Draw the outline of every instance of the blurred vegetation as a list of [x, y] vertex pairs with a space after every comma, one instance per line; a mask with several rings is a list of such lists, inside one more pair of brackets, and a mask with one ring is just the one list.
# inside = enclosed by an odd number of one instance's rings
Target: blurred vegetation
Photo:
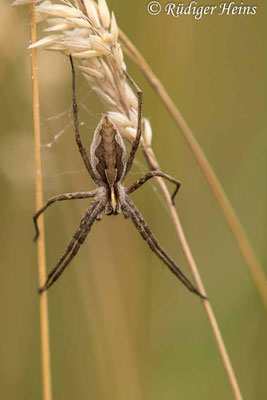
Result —
[[[232, 394], [208, 323], [199, 300], [185, 289], [150, 251], [129, 222], [119, 217], [104, 219], [95, 226], [79, 254], [57, 284], [49, 291], [49, 301], [53, 390], [55, 400], [115, 399], [120, 400], [232, 399]], [[264, 38], [266, 26], [266, 4], [257, 0], [258, 10], [256, 16], [206, 17], [198, 21], [189, 16], [176, 19], [161, 15], [153, 17], [147, 13], [145, 1], [125, 2], [110, 0], [109, 5], [115, 12], [118, 23], [136, 45], [162, 80], [198, 138], [229, 196], [266, 271], [266, 124], [266, 55]], [[0, 6], [1, 149], [0, 154], [1, 221], [1, 265], [0, 294], [1, 330], [0, 395], [3, 400], [41, 399], [41, 382], [36, 250], [33, 243], [34, 177], [30, 61], [27, 47], [29, 43], [28, 7], [12, 8], [2, 0]], [[266, 400], [266, 381], [267, 359], [266, 342], [267, 328], [265, 311], [220, 210], [190, 151], [160, 102], [135, 66], [129, 61], [129, 70], [144, 91], [145, 115], [151, 119], [153, 130], [153, 146], [163, 170], [183, 182], [177, 205], [184, 228], [211, 300], [245, 399]], [[68, 59], [51, 52], [39, 52], [39, 61], [45, 200], [57, 193], [91, 189], [93, 185], [84, 169], [74, 142], [71, 114], [71, 77]], [[158, 238], [183, 269], [189, 274], [185, 259], [177, 242], [173, 225], [155, 184], [151, 184], [134, 194], [133, 198]], [[47, 266], [52, 267], [70, 239], [87, 205], [87, 200], [55, 204], [46, 214]], [[88, 146], [104, 108], [83, 80], [79, 78], [78, 87], [83, 137]], [[147, 169], [141, 153], [128, 181], [133, 181]]]

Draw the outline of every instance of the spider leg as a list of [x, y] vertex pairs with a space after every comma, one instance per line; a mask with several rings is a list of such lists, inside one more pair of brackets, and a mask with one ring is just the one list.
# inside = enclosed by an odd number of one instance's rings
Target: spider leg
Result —
[[87, 224], [88, 221], [97, 207], [99, 203], [96, 201], [91, 204], [89, 208], [86, 212], [80, 223], [67, 247], [67, 248], [63, 254], [60, 258], [55, 266], [49, 273], [46, 281], [44, 285], [39, 290], [40, 293], [47, 288], [49, 282], [53, 277], [61, 265], [72, 250], [75, 244], [79, 239], [81, 235], [85, 231]]
[[150, 179], [154, 177], [159, 177], [164, 178], [169, 181], [175, 184], [176, 186], [175, 190], [171, 197], [173, 205], [174, 205], [174, 199], [177, 194], [181, 184], [179, 181], [172, 177], [160, 171], [151, 171], [147, 173], [141, 178], [127, 189], [126, 192], [128, 194], [132, 193], [140, 187]]
[[197, 289], [183, 273], [180, 269], [160, 245], [159, 243], [144, 220], [141, 214], [130, 199], [128, 197], [126, 208], [124, 204], [126, 214], [129, 215], [140, 234], [147, 243], [151, 249], [165, 264], [188, 289], [199, 296], [203, 299], [207, 299], [206, 296], [202, 295]]
[[78, 110], [78, 108], [76, 98], [76, 94], [75, 75], [75, 71], [72, 57], [71, 55], [69, 56], [72, 70], [72, 80], [73, 102], [73, 114], [74, 118], [75, 136], [76, 142], [78, 146], [81, 155], [84, 163], [90, 175], [96, 184], [100, 183], [99, 182], [99, 181], [95, 175], [92, 168], [91, 163], [88, 157], [87, 152], [82, 143], [81, 138], [79, 132]]
[[39, 216], [52, 204], [57, 201], [67, 200], [78, 199], [83, 199], [88, 198], [95, 197], [96, 191], [93, 191], [89, 192], [80, 192], [61, 194], [53, 197], [49, 199], [43, 207], [37, 211], [33, 218], [35, 229], [36, 232], [33, 240], [36, 241], [39, 235], [39, 231], [37, 221]]
[[125, 179], [127, 174], [131, 168], [134, 158], [140, 142], [142, 131], [142, 92], [141, 90], [127, 72], [125, 70], [125, 75], [137, 92], [138, 100], [138, 116], [137, 129], [136, 136], [131, 149], [130, 154], [128, 158], [125, 172], [122, 181]]
[[47, 290], [55, 283], [78, 252], [80, 247], [84, 242], [91, 229], [92, 226], [100, 212], [102, 212], [104, 208], [104, 205], [100, 205], [94, 209], [88, 219], [86, 223], [86, 225], [83, 231], [78, 238], [77, 242], [71, 253], [67, 259], [57, 272], [53, 275], [52, 279], [45, 284], [44, 286], [39, 289], [39, 293], [41, 293], [45, 290]]

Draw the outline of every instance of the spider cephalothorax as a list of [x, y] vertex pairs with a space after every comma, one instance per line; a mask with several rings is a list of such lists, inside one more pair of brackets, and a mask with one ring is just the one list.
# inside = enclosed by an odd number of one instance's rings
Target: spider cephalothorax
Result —
[[40, 293], [52, 286], [75, 256], [89, 233], [94, 222], [101, 219], [103, 211], [108, 215], [116, 215], [122, 212], [125, 218], [130, 218], [140, 234], [152, 250], [178, 278], [188, 289], [201, 297], [206, 298], [194, 286], [160, 245], [136, 207], [128, 195], [140, 187], [148, 180], [156, 176], [167, 179], [176, 185], [172, 198], [173, 200], [180, 186], [180, 182], [160, 171], [151, 171], [146, 174], [129, 188], [124, 188], [123, 183], [132, 165], [141, 137], [142, 109], [142, 92], [126, 72], [127, 77], [136, 90], [138, 97], [138, 115], [137, 132], [128, 159], [125, 146], [119, 131], [107, 115], [104, 115], [95, 131], [90, 151], [91, 155], [91, 162], [82, 144], [79, 132], [78, 113], [75, 92], [75, 72], [71, 56], [70, 58], [73, 78], [73, 110], [76, 142], [85, 165], [91, 177], [98, 187], [93, 191], [62, 194], [52, 198], [34, 215], [34, 222], [36, 230], [35, 240], [39, 235], [37, 220], [40, 215], [48, 206], [57, 201], [76, 199], [93, 198], [92, 202], [86, 211], [67, 248], [54, 267], [48, 275], [45, 285], [38, 289]]

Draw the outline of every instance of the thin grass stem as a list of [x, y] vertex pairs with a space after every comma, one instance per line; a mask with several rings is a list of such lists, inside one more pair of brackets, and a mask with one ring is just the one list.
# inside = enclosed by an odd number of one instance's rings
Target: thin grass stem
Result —
[[[177, 237], [180, 242], [189, 265], [196, 285], [199, 292], [206, 296], [207, 294], [195, 261], [185, 236], [182, 225], [175, 207], [174, 206], [169, 192], [163, 179], [159, 177], [156, 177], [157, 182], [163, 194], [176, 230]], [[217, 322], [211, 305], [210, 301], [202, 299], [202, 303], [208, 318], [213, 334], [225, 368], [232, 390], [235, 399], [239, 400], [243, 399], [235, 373], [228, 354]], [[145, 151], [145, 155], [148, 163], [152, 169], [157, 168], [157, 161], [151, 148], [149, 153]]]
[[135, 62], [160, 98], [168, 111], [173, 118], [176, 124], [181, 131], [189, 147], [196, 159], [216, 198], [221, 208], [232, 233], [238, 245], [240, 251], [250, 271], [253, 280], [264, 304], [267, 308], [267, 278], [260, 264], [243, 227], [232, 205], [203, 150], [194, 135], [184, 118], [168, 94], [162, 83], [156, 76], [144, 58], [133, 44], [124, 33], [120, 29], [120, 38], [123, 44], [124, 52]]
[[[37, 62], [36, 49], [32, 49], [31, 54], [32, 91], [33, 101], [33, 117], [34, 139], [35, 170], [36, 172], [36, 210], [40, 209], [43, 204], [43, 198], [42, 179], [40, 141], [41, 137], [40, 126], [40, 115], [39, 98], [38, 85]], [[40, 320], [41, 342], [42, 377], [43, 387], [43, 400], [52, 400], [51, 379], [50, 357], [49, 336], [48, 309], [47, 292], [43, 292], [40, 296]], [[41, 286], [45, 283], [46, 277], [45, 237], [44, 236], [44, 223], [42, 215], [39, 220], [39, 227], [40, 235], [37, 243], [38, 263], [39, 286]], [[31, 43], [36, 43], [36, 38], [35, 4], [30, 5]]]

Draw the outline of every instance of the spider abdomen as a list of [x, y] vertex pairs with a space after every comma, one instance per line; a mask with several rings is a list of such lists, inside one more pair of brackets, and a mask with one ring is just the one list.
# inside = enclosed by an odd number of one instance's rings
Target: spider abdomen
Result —
[[107, 115], [104, 115], [95, 131], [93, 141], [91, 147], [91, 157], [92, 167], [96, 175], [101, 182], [108, 185], [110, 188], [114, 187], [115, 183], [119, 182], [122, 178], [124, 174], [126, 165], [126, 151], [124, 143], [118, 130]]

